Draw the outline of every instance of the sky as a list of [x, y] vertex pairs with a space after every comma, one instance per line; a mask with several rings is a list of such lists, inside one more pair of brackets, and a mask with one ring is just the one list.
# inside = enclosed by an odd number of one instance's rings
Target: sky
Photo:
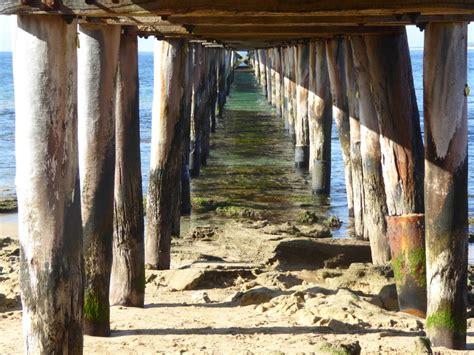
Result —
[[[0, 16], [0, 51], [11, 51], [12, 31], [14, 16]], [[409, 44], [411, 48], [423, 48], [423, 33], [419, 29], [414, 26], [407, 26]], [[153, 40], [151, 37], [147, 39], [139, 39], [139, 51], [149, 52], [153, 51]], [[469, 25], [469, 30], [468, 39], [470, 43], [474, 43], [474, 25]]]

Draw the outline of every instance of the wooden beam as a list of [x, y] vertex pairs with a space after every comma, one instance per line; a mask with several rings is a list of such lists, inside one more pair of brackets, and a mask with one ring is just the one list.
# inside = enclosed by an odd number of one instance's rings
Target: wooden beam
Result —
[[230, 0], [185, 0], [181, 1], [171, 0], [156, 1], [152, 0], [123, 0], [119, 2], [115, 0], [91, 0], [86, 2], [82, 0], [72, 0], [52, 1], [52, 6], [44, 5], [41, 0], [27, 0], [28, 6], [17, 0], [3, 0], [0, 6], [0, 14], [18, 14], [51, 13], [71, 14], [100, 17], [121, 16], [139, 16], [185, 14], [192, 14], [201, 16], [235, 14], [246, 15], [287, 14], [351, 15], [356, 16], [378, 15], [385, 16], [410, 12], [418, 12], [430, 14], [470, 14], [474, 8], [474, 0], [442, 0], [435, 2], [431, 0], [343, 0], [339, 1], [329, 0], [314, 0], [302, 2], [279, 0], [267, 0], [263, 2], [257, 2], [253, 0], [242, 0], [238, 1]]
[[225, 16], [195, 16], [179, 15], [163, 16], [158, 18], [152, 17], [138, 17], [135, 19], [145, 22], [153, 20], [163, 25], [177, 25], [238, 26], [256, 25], [263, 26], [276, 26], [296, 25], [323, 26], [346, 25], [354, 26], [359, 25], [373, 25], [377, 26], [388, 25], [404, 25], [434, 22], [474, 21], [474, 14], [448, 15], [441, 14], [429, 15], [413, 12], [407, 13], [384, 16], [335, 16], [307, 15], [303, 14], [293, 15], [273, 15], [261, 16], [249, 15], [243, 16], [234, 14]]

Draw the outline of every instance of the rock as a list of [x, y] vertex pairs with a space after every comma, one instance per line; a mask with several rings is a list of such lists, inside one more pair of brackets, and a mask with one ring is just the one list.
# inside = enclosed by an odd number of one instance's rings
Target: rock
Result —
[[278, 290], [265, 287], [257, 287], [252, 289], [245, 292], [240, 292], [235, 295], [234, 296], [231, 301], [232, 303], [236, 303], [242, 306], [254, 305], [265, 303], [278, 296], [281, 294]]
[[299, 236], [302, 236], [310, 238], [331, 238], [332, 234], [329, 228], [321, 224], [314, 224], [310, 226], [301, 226], [299, 227], [300, 231]]
[[330, 260], [331, 265], [341, 267], [347, 268], [353, 263], [366, 263], [371, 262], [371, 255], [369, 243], [362, 241], [346, 239], [323, 239], [319, 240], [302, 239], [286, 239], [279, 242], [273, 251], [273, 255], [268, 262], [275, 265], [277, 268], [285, 270], [296, 270], [304, 268], [309, 269], [318, 269], [324, 267], [324, 262]]
[[398, 297], [396, 288], [395, 284], [390, 284], [385, 286], [383, 286], [378, 295], [382, 303], [382, 307], [390, 311], [399, 311]]
[[199, 254], [197, 258], [196, 259], [200, 261], [204, 261], [219, 262], [225, 262], [225, 260], [223, 258], [211, 255], [205, 254]]
[[172, 291], [178, 291], [191, 290], [195, 289], [198, 284], [204, 276], [204, 271], [195, 269], [187, 269], [185, 270], [175, 270], [172, 274], [169, 281], [168, 288]]
[[429, 339], [425, 337], [416, 337], [415, 340], [415, 354], [432, 354], [431, 344]]
[[336, 216], [330, 216], [324, 220], [323, 224], [332, 229], [339, 229], [342, 225], [342, 221]]
[[223, 288], [233, 286], [238, 282], [242, 283], [242, 280], [253, 280], [256, 276], [253, 274], [252, 269], [232, 268], [187, 268], [185, 269], [170, 270], [163, 273], [166, 280], [163, 284], [167, 284], [170, 291], [200, 290], [214, 288]]
[[358, 341], [348, 342], [335, 341], [330, 343], [327, 342], [321, 343], [317, 346], [316, 354], [327, 355], [336, 355], [334, 354], [343, 355], [358, 355], [361, 353], [361, 349], [360, 345]]
[[274, 272], [269, 272], [261, 274], [257, 277], [255, 281], [259, 283], [260, 285], [269, 286], [275, 287], [281, 289], [288, 289], [301, 284], [302, 280], [288, 272], [284, 273]]
[[199, 291], [201, 292], [197, 292], [193, 293], [192, 298], [192, 302], [196, 304], [205, 303], [211, 303], [211, 301], [207, 293], [203, 291]]
[[196, 227], [192, 230], [191, 234], [191, 238], [195, 239], [206, 240], [210, 240], [223, 231], [220, 228], [212, 226], [203, 226], [201, 227]]
[[[327, 284], [333, 288], [344, 288], [369, 295], [378, 296], [382, 289], [388, 285], [394, 284], [393, 273], [389, 264], [380, 266], [376, 266], [366, 263], [354, 263], [340, 276], [326, 279]], [[389, 294], [382, 294], [383, 298], [387, 298], [387, 307], [394, 304], [388, 302], [390, 293], [390, 289], [383, 291]], [[393, 295], [393, 290], [391, 294]]]
[[0, 213], [14, 213], [18, 211], [18, 207], [17, 200], [15, 199], [7, 199], [3, 200], [0, 200]]
[[216, 209], [216, 213], [223, 216], [231, 218], [242, 218], [256, 220], [261, 220], [265, 219], [265, 212], [260, 210], [256, 210], [256, 209], [237, 206], [225, 206], [223, 207], [219, 207]]
[[279, 235], [283, 234], [296, 235], [301, 232], [300, 231], [300, 230], [292, 224], [288, 222], [276, 225], [269, 225], [264, 228], [263, 231], [265, 234], [274, 235]]
[[297, 219], [299, 223], [309, 224], [318, 223], [321, 219], [322, 218], [315, 213], [316, 212], [310, 211], [303, 211], [303, 212], [299, 214]]

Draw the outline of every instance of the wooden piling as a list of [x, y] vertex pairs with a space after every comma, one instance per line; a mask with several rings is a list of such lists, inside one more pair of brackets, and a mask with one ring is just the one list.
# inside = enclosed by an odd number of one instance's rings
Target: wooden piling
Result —
[[331, 139], [332, 117], [332, 104], [329, 75], [326, 54], [326, 48], [325, 41], [314, 41], [309, 43], [309, 80], [308, 103], [309, 140], [310, 144], [309, 165], [310, 173], [312, 177], [312, 191], [316, 194], [330, 194], [331, 170]]
[[333, 109], [333, 117], [337, 128], [344, 166], [347, 202], [348, 204], [348, 213], [350, 217], [354, 217], [353, 189], [352, 178], [352, 170], [350, 152], [351, 148], [350, 137], [350, 128], [348, 96], [346, 83], [345, 56], [345, 44], [343, 39], [331, 39], [326, 42], [326, 53]]
[[183, 146], [182, 150], [183, 154], [182, 159], [181, 184], [181, 215], [188, 215], [191, 211], [191, 178], [189, 169], [190, 149], [190, 135], [191, 113], [192, 106], [193, 74], [194, 48], [193, 44], [187, 43], [187, 51], [185, 72], [184, 87], [183, 100], [181, 104], [183, 108], [183, 123], [184, 127], [183, 132]]
[[274, 70], [275, 84], [275, 88], [274, 105], [276, 109], [276, 115], [281, 118], [282, 115], [282, 102], [281, 98], [282, 90], [282, 86], [281, 63], [281, 56], [279, 47], [275, 47], [273, 50]]
[[382, 159], [382, 169], [387, 202], [388, 214], [392, 216], [404, 215], [423, 212], [423, 180], [424, 176], [423, 157], [423, 146], [421, 134], [419, 114], [416, 100], [407, 35], [404, 29], [392, 34], [365, 36], [367, 51], [369, 62], [373, 101], [377, 114], [379, 124]]
[[[193, 82], [192, 91], [192, 101], [190, 131], [191, 131], [190, 138], [190, 149], [189, 168], [191, 177], [197, 177], [200, 175], [201, 159], [202, 128], [200, 111], [202, 110], [203, 86], [202, 80], [203, 62], [203, 47], [199, 44], [193, 44], [194, 48], [194, 52], [193, 73], [192, 78]], [[226, 92], [226, 86], [224, 86], [224, 92]]]
[[271, 50], [267, 48], [266, 53], [266, 60], [265, 64], [266, 74], [267, 81], [266, 79], [267, 87], [267, 99], [270, 104], [272, 104], [273, 96], [274, 96], [273, 91], [273, 87], [272, 66], [272, 59]]
[[258, 49], [259, 57], [259, 62], [260, 80], [260, 84], [262, 89], [262, 93], [266, 96], [268, 95], [267, 91], [266, 66], [266, 54], [265, 50], [261, 49], [259, 51]]
[[112, 259], [115, 158], [115, 121], [114, 116], [115, 106], [117, 65], [118, 61], [121, 28], [117, 26], [84, 24], [79, 26], [80, 44], [78, 51], [78, 88], [79, 148], [82, 214], [84, 237], [85, 279], [84, 312], [84, 334], [98, 336], [110, 336], [109, 288]]
[[16, 184], [19, 210], [18, 216], [20, 247], [20, 286], [23, 315], [24, 349], [26, 354], [83, 353], [83, 250], [79, 179], [78, 172], [76, 62], [76, 21], [69, 25], [59, 16], [18, 16], [13, 45], [13, 68], [15, 92], [16, 130]]
[[145, 281], [144, 256], [144, 226], [140, 147], [139, 87], [138, 68], [138, 45], [136, 27], [126, 25], [122, 30], [120, 41], [119, 61], [117, 75], [116, 106], [115, 114], [116, 122], [115, 130], [116, 134], [115, 184], [114, 201], [114, 221], [113, 258], [110, 287], [110, 304], [117, 305], [143, 307], [144, 303]]
[[[222, 118], [223, 116], [224, 107], [226, 100], [226, 96], [227, 96], [225, 88], [226, 82], [225, 59], [225, 50], [222, 49], [218, 51], [218, 107], [219, 117]], [[259, 69], [260, 74], [260, 63], [258, 63]]]
[[291, 141], [295, 144], [296, 140], [296, 136], [295, 129], [297, 104], [296, 97], [296, 81], [297, 59], [297, 46], [290, 46], [288, 49], [288, 72], [289, 77], [288, 100], [288, 106], [289, 104], [288, 113], [288, 131]]
[[354, 237], [357, 239], [364, 239], [363, 210], [364, 197], [363, 184], [363, 179], [362, 160], [360, 148], [361, 144], [360, 129], [359, 106], [359, 97], [360, 95], [355, 71], [351, 43], [347, 37], [345, 40], [345, 78], [347, 90], [349, 117], [350, 139], [350, 156], [351, 168], [352, 186], [354, 227]]
[[359, 97], [360, 120], [361, 152], [363, 175], [364, 201], [364, 219], [363, 217], [365, 239], [369, 239], [371, 244], [372, 260], [375, 265], [382, 264], [390, 260], [390, 250], [388, 240], [386, 233], [386, 222], [387, 210], [385, 192], [382, 173], [380, 143], [380, 137], [377, 116], [373, 103], [370, 79], [370, 70], [365, 42], [363, 36], [353, 36], [351, 40], [360, 98]]
[[297, 56], [296, 75], [296, 108], [295, 131], [296, 140], [295, 149], [295, 167], [299, 169], [308, 169], [309, 165], [309, 143], [308, 120], [308, 97], [309, 75], [309, 47], [308, 42], [304, 44], [298, 44], [296, 52]]
[[203, 89], [202, 103], [199, 108], [200, 120], [202, 136], [201, 141], [201, 166], [206, 166], [209, 155], [210, 143], [211, 119], [211, 95], [212, 69], [211, 71], [212, 63], [212, 58], [211, 49], [205, 48], [203, 52], [204, 53], [203, 66], [201, 81]]
[[468, 238], [467, 207], [467, 178], [467, 93], [465, 89], [467, 81], [467, 23], [429, 23], [425, 31], [424, 79], [425, 179], [424, 191], [425, 197], [426, 243], [428, 298], [428, 308], [426, 326], [428, 335], [433, 345], [462, 350], [466, 348], [466, 314]]
[[289, 51], [289, 47], [281, 47], [281, 72], [283, 84], [281, 97], [282, 101], [282, 116], [284, 120], [285, 126], [285, 130], [289, 131], [289, 112], [290, 108], [289, 103], [289, 88], [290, 84], [289, 71], [288, 55]]
[[154, 269], [170, 269], [170, 251], [174, 208], [179, 202], [179, 186], [181, 178], [181, 162], [182, 132], [184, 128], [184, 123], [181, 106], [183, 91], [183, 81], [185, 77], [186, 53], [185, 41], [178, 39], [170, 39], [155, 42], [155, 82], [152, 123], [152, 144], [148, 192], [145, 249], [145, 262], [148, 267]]

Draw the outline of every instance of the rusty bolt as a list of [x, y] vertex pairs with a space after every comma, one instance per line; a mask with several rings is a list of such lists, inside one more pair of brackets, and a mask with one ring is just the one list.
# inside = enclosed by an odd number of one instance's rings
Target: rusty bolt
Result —
[[56, 9], [59, 5], [58, 1], [56, 0], [42, 0], [42, 3], [46, 9]]

